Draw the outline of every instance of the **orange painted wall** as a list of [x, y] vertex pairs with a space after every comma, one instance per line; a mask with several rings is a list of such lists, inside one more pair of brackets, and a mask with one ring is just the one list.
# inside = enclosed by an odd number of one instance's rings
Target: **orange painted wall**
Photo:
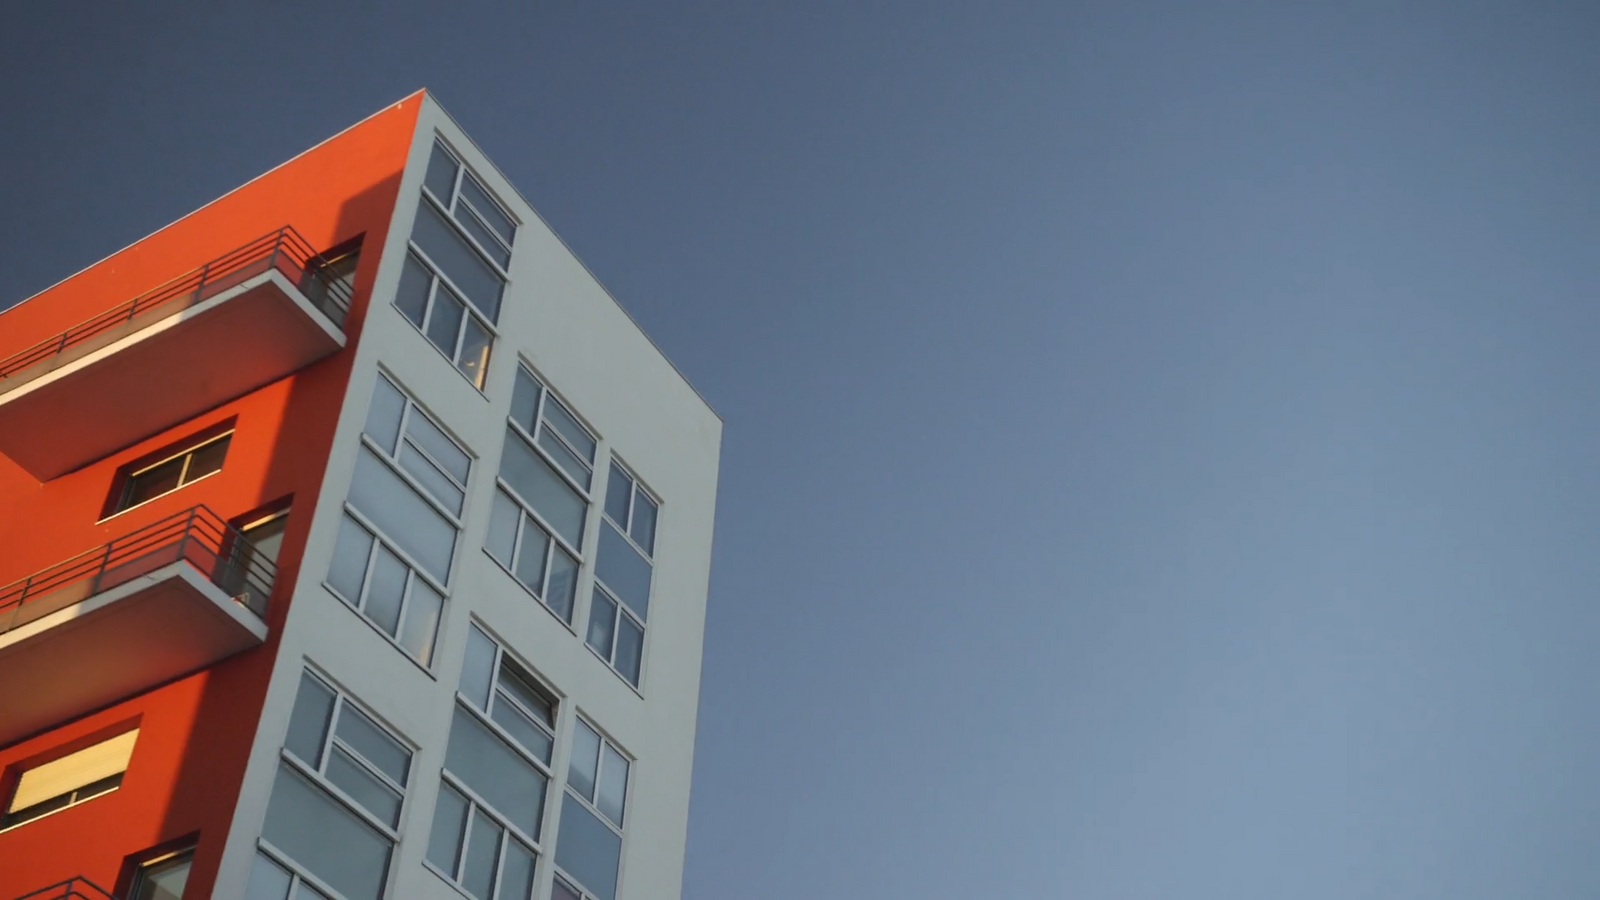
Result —
[[[420, 93], [384, 110], [340, 135], [66, 281], [0, 314], [0, 359], [27, 347], [288, 223], [320, 250], [365, 232], [345, 351], [56, 480], [41, 484], [0, 454], [0, 586], [192, 506], [203, 503], [228, 519], [290, 494], [295, 497], [268, 620], [270, 637], [264, 646], [0, 750], [0, 772], [10, 773], [68, 743], [137, 717], [142, 730], [121, 788], [109, 794], [0, 833], [0, 900], [81, 874], [111, 889], [128, 854], [198, 831], [200, 839], [186, 897], [209, 897], [255, 729], [294, 579], [347, 384], [353, 353], [421, 102]], [[97, 524], [119, 467], [215, 423], [235, 417], [235, 432], [222, 472]]]

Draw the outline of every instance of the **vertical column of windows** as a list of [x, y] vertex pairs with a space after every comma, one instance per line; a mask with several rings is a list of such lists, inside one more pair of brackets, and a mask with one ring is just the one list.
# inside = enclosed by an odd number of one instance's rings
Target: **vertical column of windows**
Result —
[[461, 522], [472, 458], [390, 380], [380, 374], [364, 429], [355, 470], [326, 585], [425, 666], [430, 663]]
[[389, 866], [397, 841], [413, 751], [324, 680], [305, 671], [297, 693], [247, 893], [249, 900], [284, 900], [293, 894], [295, 898], [336, 896], [348, 900], [377, 900], [384, 896]]
[[555, 854], [558, 873], [554, 897], [615, 899], [621, 854], [626, 800], [631, 764], [627, 757], [588, 723], [579, 718], [575, 728]]
[[478, 900], [527, 900], [532, 892], [554, 742], [557, 700], [475, 624], [469, 630], [467, 648], [426, 859], [435, 870]]
[[486, 545], [488, 553], [568, 625], [572, 621], [584, 531], [591, 499], [596, 439], [556, 397], [526, 369], [519, 366]]
[[441, 142], [434, 142], [395, 305], [477, 387], [482, 388], [508, 273], [517, 224], [504, 208]]
[[644, 640], [653, 575], [653, 553], [659, 504], [638, 480], [614, 461], [610, 468], [595, 566], [596, 581], [586, 638], [588, 645], [635, 687], [640, 681]]

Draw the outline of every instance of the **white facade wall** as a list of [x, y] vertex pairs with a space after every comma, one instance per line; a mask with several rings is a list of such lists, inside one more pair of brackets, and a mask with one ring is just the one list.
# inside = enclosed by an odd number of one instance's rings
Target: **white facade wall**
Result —
[[[436, 103], [424, 100], [360, 340], [323, 487], [315, 510], [295, 508], [293, 515], [315, 515], [218, 881], [216, 897], [241, 897], [261, 830], [302, 668], [308, 660], [416, 750], [387, 898], [454, 900], [464, 895], [424, 866], [426, 851], [469, 624], [475, 618], [561, 698], [552, 782], [546, 801], [536, 898], [548, 897], [574, 717], [579, 711], [632, 759], [618, 900], [673, 900], [680, 895], [721, 428], [718, 417]], [[633, 689], [584, 643], [601, 506], [590, 506], [573, 627], [563, 624], [493, 561], [483, 549], [518, 360], [525, 362], [599, 437], [595, 494], [603, 488], [608, 458], [615, 453], [661, 500], [641, 687]], [[381, 367], [475, 457], [454, 566], [431, 670], [423, 668], [324, 586], [369, 404]], [[480, 394], [393, 305], [427, 163], [437, 133], [520, 221], [489, 374]]]

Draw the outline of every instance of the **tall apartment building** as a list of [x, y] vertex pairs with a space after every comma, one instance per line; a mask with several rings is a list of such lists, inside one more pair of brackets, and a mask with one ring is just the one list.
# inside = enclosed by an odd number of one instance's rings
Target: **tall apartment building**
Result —
[[36, 897], [478, 900], [671, 900], [680, 894], [721, 427], [718, 417], [430, 96], [419, 92], [0, 315], [0, 898]]

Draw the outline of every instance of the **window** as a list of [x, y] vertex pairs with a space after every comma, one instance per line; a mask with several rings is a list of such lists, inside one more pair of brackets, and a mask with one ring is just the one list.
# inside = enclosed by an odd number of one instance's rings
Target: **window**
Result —
[[503, 208], [468, 170], [440, 143], [434, 143], [395, 305], [475, 386], [482, 388], [509, 266], [516, 225]]
[[469, 630], [468, 645], [426, 859], [434, 869], [480, 900], [526, 900], [531, 894], [548, 783], [557, 700], [475, 624]]
[[513, 393], [511, 422], [508, 427], [500, 471], [501, 485], [495, 496], [486, 547], [489, 554], [567, 624], [572, 623], [583, 532], [590, 502], [589, 495], [597, 440], [551, 392], [526, 369], [519, 367]]
[[155, 463], [143, 466], [124, 475], [117, 501], [111, 510], [111, 514], [122, 512], [188, 485], [221, 470], [232, 436], [231, 432], [201, 441]]
[[576, 724], [556, 851], [556, 863], [563, 872], [590, 894], [603, 900], [614, 900], [622, 841], [622, 830], [630, 764], [626, 757], [581, 718]]
[[0, 829], [12, 827], [89, 800], [115, 790], [120, 786], [139, 733], [134, 729], [51, 761], [23, 770], [0, 819]]
[[471, 457], [387, 378], [379, 375], [370, 410], [326, 585], [421, 663], [429, 665], [464, 508]]
[[194, 848], [190, 847], [181, 851], [165, 854], [141, 864], [134, 875], [131, 887], [127, 895], [129, 900], [181, 900], [193, 861]]
[[263, 595], [259, 585], [272, 579], [263, 577], [275, 571], [288, 520], [288, 509], [283, 509], [275, 512], [246, 516], [239, 525], [239, 535], [243, 540], [235, 542], [229, 554], [230, 560], [223, 586], [233, 595], [248, 594], [251, 599], [251, 609], [264, 609], [269, 598]]
[[342, 326], [352, 298], [355, 278], [359, 265], [363, 235], [327, 250], [308, 261], [305, 277], [301, 278], [301, 287], [311, 301], [338, 325]]
[[289, 880], [312, 881], [321, 896], [331, 891], [348, 900], [378, 900], [382, 895], [397, 835], [412, 756], [411, 750], [327, 683], [308, 671], [302, 674], [263, 829], [261, 850], [267, 859], [257, 859], [249, 896], [255, 898], [259, 879], [264, 897], [279, 883], [287, 894]]
[[659, 505], [633, 476], [614, 462], [610, 468], [599, 542], [595, 556], [596, 587], [591, 605], [587, 641], [590, 646], [631, 684], [637, 686], [640, 680], [645, 626], [647, 619], [653, 572], [652, 558]]

